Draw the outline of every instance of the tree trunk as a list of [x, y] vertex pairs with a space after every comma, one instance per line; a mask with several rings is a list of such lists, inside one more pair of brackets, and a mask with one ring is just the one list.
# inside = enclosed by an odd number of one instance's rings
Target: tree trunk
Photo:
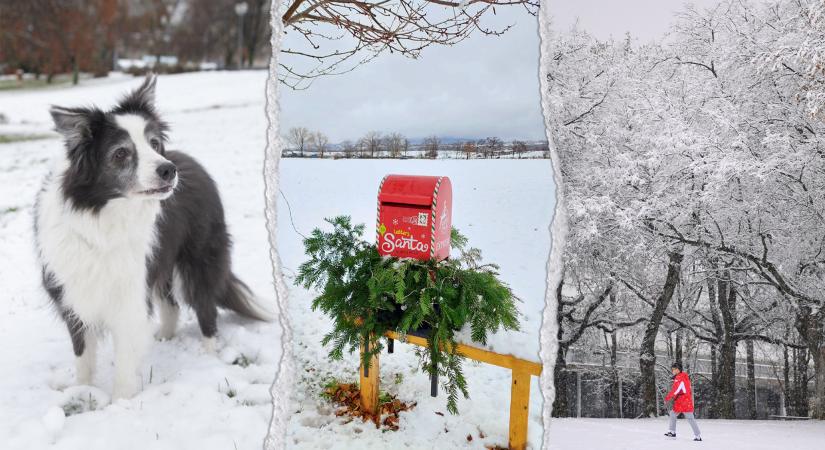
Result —
[[745, 340], [746, 347], [747, 359], [747, 378], [748, 408], [748, 417], [753, 420], [757, 419], [757, 412], [756, 395], [757, 395], [755, 378], [754, 345], [752, 340]]
[[719, 383], [718, 388], [719, 410], [720, 418], [729, 419], [735, 419], [735, 369], [737, 341], [734, 335], [735, 331], [735, 310], [736, 294], [735, 289], [730, 281], [730, 275], [728, 271], [723, 271], [718, 281], [718, 289], [717, 293], [720, 313], [722, 317], [722, 325], [723, 331], [720, 352]]
[[718, 353], [716, 344], [711, 344], [710, 354], [711, 364], [711, 392], [709, 418], [715, 419], [719, 417], [718, 404], [719, 373], [718, 368]]
[[793, 415], [792, 393], [790, 375], [790, 366], [789, 362], [788, 349], [787, 345], [783, 345], [783, 384], [784, 404], [786, 415]]
[[[810, 413], [812, 417], [821, 420], [825, 419], [825, 308], [820, 308], [814, 313], [809, 306], [803, 306], [797, 313], [796, 328], [803, 339], [814, 362], [814, 374], [813, 409]], [[808, 357], [806, 353], [804, 358], [800, 358], [797, 365], [799, 374], [798, 389], [800, 406], [806, 415], [809, 411], [808, 404], [809, 397], [807, 388], [808, 380], [807, 374], [808, 364]]]
[[[622, 403], [621, 405], [622, 396], [620, 391], [621, 387], [619, 380], [619, 376], [617, 364], [618, 362], [616, 329], [615, 326], [610, 334], [610, 342], [611, 350], [610, 355], [612, 391], [614, 397], [613, 405], [615, 405], [613, 409], [614, 417], [618, 418], [622, 417]], [[611, 305], [611, 310], [615, 310], [616, 300], [616, 296], [615, 291], [611, 291], [609, 298]]]
[[809, 412], [808, 403], [807, 375], [808, 363], [808, 352], [805, 348], [794, 349], [794, 370], [793, 374], [794, 386], [793, 391], [795, 416], [807, 416]]
[[552, 417], [569, 417], [568, 381], [568, 373], [566, 367], [566, 361], [560, 348], [559, 350], [554, 369], [554, 376], [555, 396], [552, 411]]
[[79, 67], [75, 56], [73, 54], [70, 59], [70, 61], [72, 69], [72, 84], [76, 86], [79, 82]]
[[[719, 353], [720, 347], [718, 341], [711, 344], [710, 354], [711, 364], [711, 392], [709, 418], [719, 418], [719, 389], [720, 385], [719, 366]], [[712, 278], [708, 278], [707, 283], [710, 312], [714, 329], [714, 335], [720, 342], [723, 334], [721, 321], [719, 317], [719, 312], [716, 280]]]
[[825, 420], [825, 346], [814, 349], [817, 351], [812, 354], [814, 362], [815, 377], [814, 398], [814, 408], [812, 413], [812, 417], [819, 420]]
[[646, 327], [640, 350], [640, 356], [639, 360], [642, 386], [643, 414], [648, 417], [654, 417], [658, 415], [657, 391], [655, 368], [656, 359], [655, 352], [655, 341], [666, 309], [672, 298], [680, 278], [680, 265], [683, 258], [682, 253], [672, 252], [669, 257], [667, 273], [661, 295], [656, 300], [651, 317]]
[[675, 333], [676, 334], [675, 339], [675, 349], [674, 353], [676, 362], [683, 365], [682, 339], [682, 333], [681, 329], [677, 329]]

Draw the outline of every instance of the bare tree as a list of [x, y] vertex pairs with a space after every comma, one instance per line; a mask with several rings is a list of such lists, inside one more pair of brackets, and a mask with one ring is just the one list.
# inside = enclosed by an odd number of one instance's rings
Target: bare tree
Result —
[[521, 158], [523, 154], [527, 152], [528, 150], [527, 144], [523, 141], [519, 140], [514, 140], [511, 147], [513, 155], [514, 156], [518, 155], [519, 158]]
[[110, 0], [81, 1], [77, 0], [33, 0], [25, 2], [4, 1], [0, 1], [0, 60], [11, 69], [17, 69], [47, 75], [47, 82], [51, 84], [54, 74], [71, 72], [73, 84], [78, 84], [80, 71], [90, 71], [97, 75], [105, 75], [111, 67], [115, 36], [118, 29], [118, 23], [124, 15], [118, 11], [117, 2]]
[[485, 158], [489, 158], [498, 157], [501, 152], [503, 148], [503, 144], [502, 140], [497, 137], [489, 137], [484, 140], [483, 145], [483, 153]]
[[475, 155], [478, 151], [476, 143], [472, 141], [467, 141], [462, 144], [461, 151], [465, 155], [465, 159], [469, 159]]
[[329, 143], [328, 137], [322, 132], [319, 131], [311, 134], [311, 142], [312, 146], [317, 153], [320, 158], [323, 158]]
[[384, 146], [389, 154], [390, 158], [398, 158], [405, 149], [405, 144], [406, 138], [399, 133], [395, 132], [385, 137], [384, 142]]
[[382, 140], [382, 133], [375, 131], [370, 131], [363, 137], [361, 139], [359, 143], [363, 154], [367, 155], [371, 158], [375, 158], [377, 154], [380, 155]]
[[438, 157], [440, 142], [439, 138], [436, 136], [431, 136], [424, 139], [423, 143], [424, 151], [425, 151], [424, 155], [426, 158], [435, 159]]
[[295, 32], [298, 38], [284, 46], [280, 53], [294, 58], [280, 58], [279, 81], [296, 89], [308, 87], [315, 78], [327, 75], [345, 73], [385, 52], [395, 53], [412, 58], [419, 57], [423, 49], [433, 45], [453, 45], [476, 33], [498, 37], [513, 25], [497, 28], [489, 28], [482, 23], [482, 18], [488, 13], [494, 14], [496, 6], [520, 6], [534, 16], [539, 6], [539, 0], [400, 0], [392, 2], [381, 0], [287, 0], [282, 20], [287, 34]]
[[245, 54], [244, 57], [247, 67], [252, 67], [256, 57], [261, 51], [261, 49], [268, 49], [268, 43], [270, 32], [269, 20], [270, 0], [247, 0], [250, 5], [249, 11], [243, 16], [244, 24], [244, 34], [243, 38]]
[[357, 146], [353, 142], [349, 140], [345, 140], [341, 145], [343, 151], [346, 158], [350, 158], [354, 157], [357, 151]]
[[304, 127], [294, 127], [289, 129], [286, 138], [290, 145], [299, 152], [300, 156], [303, 157], [305, 148], [308, 146], [312, 133], [310, 130]]

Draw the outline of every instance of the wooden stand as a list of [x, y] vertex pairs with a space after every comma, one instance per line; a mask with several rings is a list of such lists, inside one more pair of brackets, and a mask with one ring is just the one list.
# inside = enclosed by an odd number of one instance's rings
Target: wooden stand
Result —
[[[517, 358], [511, 355], [505, 355], [458, 343], [456, 350], [459, 354], [467, 358], [512, 370], [509, 428], [509, 450], [525, 450], [527, 442], [530, 389], [531, 376], [537, 376], [541, 374], [542, 367], [540, 363]], [[379, 379], [378, 356], [372, 358], [367, 377], [362, 366], [360, 380], [362, 408], [368, 412], [378, 411]], [[425, 347], [429, 346], [425, 337], [406, 335], [406, 343]], [[400, 341], [400, 335], [391, 331], [384, 334], [388, 338]], [[362, 343], [362, 356], [365, 349]], [[443, 351], [452, 351], [449, 347]]]
[[379, 404], [379, 358], [377, 354], [371, 358], [369, 368], [363, 367], [363, 354], [369, 350], [367, 342], [362, 342], [361, 349], [360, 378], [360, 397], [362, 410], [373, 415], [376, 424], [380, 423]]

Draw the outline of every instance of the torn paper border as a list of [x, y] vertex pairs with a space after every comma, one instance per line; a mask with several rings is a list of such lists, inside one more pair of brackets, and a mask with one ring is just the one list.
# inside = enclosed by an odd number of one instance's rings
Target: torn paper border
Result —
[[265, 189], [265, 217], [269, 239], [273, 281], [276, 292], [276, 298], [278, 310], [278, 319], [281, 329], [281, 354], [276, 378], [270, 389], [273, 409], [269, 428], [262, 448], [269, 450], [285, 448], [286, 429], [289, 419], [289, 393], [292, 386], [295, 367], [292, 355], [292, 331], [288, 316], [288, 290], [282, 274], [281, 263], [277, 248], [277, 195], [279, 191], [279, 166], [283, 145], [280, 138], [279, 127], [278, 80], [278, 60], [283, 32], [283, 25], [280, 12], [281, 1], [272, 1], [270, 8], [270, 20], [271, 30], [270, 41], [272, 52], [269, 63], [269, 74], [265, 88], [266, 98], [265, 109], [268, 123], [266, 148], [263, 172]]

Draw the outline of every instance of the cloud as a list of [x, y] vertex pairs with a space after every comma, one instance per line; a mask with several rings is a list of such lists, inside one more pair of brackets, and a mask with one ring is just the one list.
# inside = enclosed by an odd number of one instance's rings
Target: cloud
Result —
[[539, 38], [536, 19], [520, 7], [499, 7], [495, 16], [489, 16], [488, 25], [514, 24], [513, 28], [500, 37], [477, 34], [452, 47], [433, 47], [426, 49], [417, 61], [394, 54], [385, 54], [347, 74], [320, 78], [306, 91], [294, 91], [283, 86], [280, 98], [282, 132], [293, 126], [303, 126], [326, 133], [332, 142], [358, 138], [368, 131], [400, 132], [413, 139], [431, 135], [481, 138], [495, 135], [503, 139], [544, 139], [544, 125], [541, 113], [538, 71], [539, 51]]
[[575, 1], [557, 1], [551, 2], [554, 29], [566, 31], [577, 21], [580, 29], [585, 30], [600, 39], [621, 38], [628, 32], [643, 42], [662, 37], [672, 22], [674, 12], [681, 10], [685, 4], [691, 3], [698, 8], [705, 8], [715, 6], [721, 0], [693, 0], [689, 2], [678, 0], [579, 0]]

